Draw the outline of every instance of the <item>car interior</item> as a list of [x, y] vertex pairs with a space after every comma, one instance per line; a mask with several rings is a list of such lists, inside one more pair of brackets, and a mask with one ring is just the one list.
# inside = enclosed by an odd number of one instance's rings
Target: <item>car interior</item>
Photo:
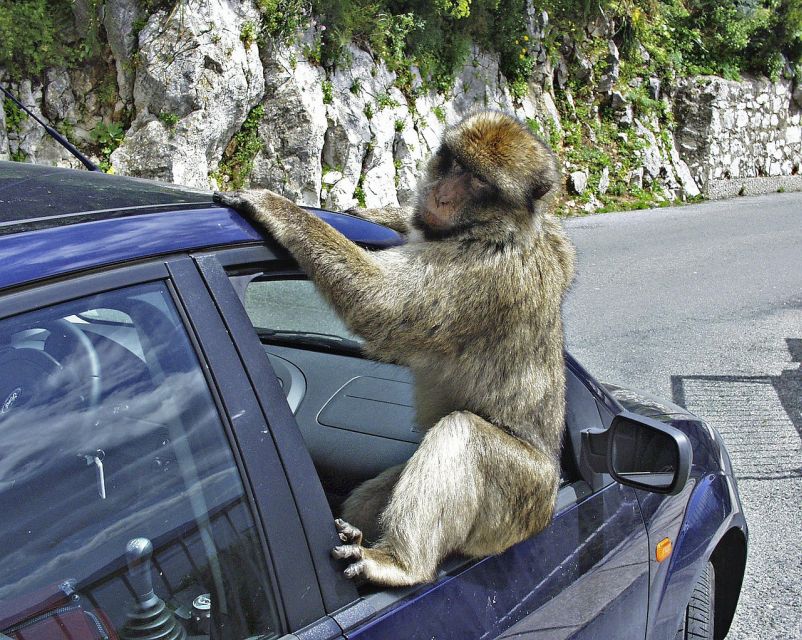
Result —
[[[390, 467], [404, 462], [414, 453], [424, 434], [415, 421], [413, 382], [409, 370], [402, 366], [374, 361], [362, 356], [360, 339], [347, 329], [310, 281], [290, 272], [279, 274], [250, 269], [230, 272], [230, 281], [239, 294], [259, 336], [307, 445], [334, 514], [338, 513], [341, 503], [355, 487]], [[595, 398], [570, 370], [566, 368], [567, 382], [566, 434], [562, 451], [562, 485], [567, 486], [579, 479], [577, 437], [581, 429], [604, 426]], [[572, 497], [568, 491], [562, 501], [567, 505]]]

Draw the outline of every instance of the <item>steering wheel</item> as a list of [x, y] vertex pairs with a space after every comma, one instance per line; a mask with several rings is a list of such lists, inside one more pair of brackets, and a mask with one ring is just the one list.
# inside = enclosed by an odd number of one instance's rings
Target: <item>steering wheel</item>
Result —
[[[84, 398], [85, 408], [94, 409], [99, 405], [102, 387], [100, 359], [93, 344], [86, 334], [73, 323], [65, 319], [58, 319], [41, 325], [44, 329], [48, 330], [50, 334], [45, 343], [45, 353], [53, 356], [57, 363], [75, 377], [87, 379], [88, 387], [88, 394]], [[76, 351], [80, 354], [78, 358], [81, 367], [69, 367], [69, 363], [65, 363], [64, 358], [71, 359]], [[53, 344], [53, 340], [60, 341]]]

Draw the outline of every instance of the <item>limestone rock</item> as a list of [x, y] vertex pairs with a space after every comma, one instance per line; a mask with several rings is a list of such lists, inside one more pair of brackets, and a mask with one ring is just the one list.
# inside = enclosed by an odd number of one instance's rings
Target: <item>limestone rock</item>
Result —
[[634, 111], [630, 102], [618, 91], [613, 91], [611, 95], [610, 104], [615, 114], [616, 119], [619, 125], [626, 127], [632, 125], [634, 117]]
[[644, 177], [649, 184], [660, 176], [663, 164], [659, 145], [653, 132], [646, 128], [640, 120], [634, 118], [634, 128], [636, 135], [645, 142], [645, 146], [640, 151], [644, 173]]
[[648, 89], [650, 97], [654, 100], [658, 100], [660, 97], [661, 86], [661, 82], [659, 78], [655, 77], [650, 77], [648, 81]]
[[342, 173], [338, 171], [329, 171], [323, 175], [321, 181], [323, 186], [329, 187], [335, 184], [340, 181], [343, 177]]
[[609, 167], [604, 167], [600, 175], [598, 187], [598, 191], [599, 195], [605, 195], [610, 186]]
[[397, 121], [401, 124], [395, 128], [395, 136], [393, 146], [394, 163], [396, 168], [396, 191], [399, 204], [409, 206], [414, 204], [417, 190], [418, 178], [424, 170], [424, 156], [422, 143], [415, 128], [413, 119], [408, 111]]
[[[35, 162], [41, 157], [44, 144], [44, 139], [47, 135], [43, 128], [30, 117], [24, 117], [20, 122], [16, 131], [8, 132], [8, 141], [11, 152], [17, 152], [30, 162]], [[39, 117], [44, 118], [40, 106], [42, 102], [43, 93], [41, 85], [35, 85], [29, 80], [24, 80], [17, 85], [15, 93], [19, 101]]]
[[133, 30], [134, 22], [141, 17], [139, 0], [105, 0], [103, 23], [107, 35], [108, 43], [113, 55], [116, 69], [118, 91], [123, 102], [129, 104], [133, 97], [134, 69], [130, 61], [137, 44]]
[[612, 39], [608, 41], [608, 55], [606, 59], [607, 67], [606, 71], [602, 76], [596, 88], [597, 92], [604, 94], [610, 94], [619, 78], [620, 74], [620, 55], [617, 47]]
[[[256, 44], [246, 47], [240, 38], [241, 28], [247, 22], [258, 21], [258, 14], [250, 3], [207, 2], [187, 0], [170, 13], [159, 11], [152, 15], [139, 35], [139, 64], [133, 93], [136, 117], [122, 144], [112, 155], [113, 164], [118, 172], [152, 177], [203, 188], [209, 188], [209, 173], [216, 169], [225, 147], [263, 93], [264, 78]], [[155, 161], [152, 166], [144, 154], [154, 154]]]
[[492, 109], [510, 112], [514, 111], [513, 101], [506, 81], [499, 71], [499, 55], [482, 52], [478, 47], [474, 46], [468, 62], [457, 77], [454, 84], [452, 104], [457, 117], [461, 117], [476, 109]]
[[0, 102], [0, 160], [9, 160], [10, 156], [7, 133], [6, 130], [6, 123], [2, 100]]
[[208, 187], [208, 179], [207, 162], [204, 150], [200, 145], [190, 143], [186, 137], [172, 134], [160, 120], [152, 119], [140, 127], [136, 132], [134, 143], [129, 139], [112, 154], [113, 164], [118, 172], [123, 171], [127, 174], [152, 179], [169, 181], [190, 186]]
[[363, 165], [364, 172], [363, 187], [366, 206], [371, 207], [399, 206], [396, 189], [396, 170], [393, 152], [395, 140], [395, 121], [403, 116], [406, 111], [406, 99], [396, 87], [387, 86], [386, 94], [389, 99], [386, 106], [377, 105], [377, 110], [369, 122], [372, 142], [368, 149]]
[[796, 84], [793, 91], [793, 99], [797, 106], [797, 107], [802, 108], [802, 84], [798, 80]]
[[[357, 204], [355, 196], [358, 186], [367, 207], [397, 206], [395, 146], [398, 132], [396, 122], [404, 123], [402, 128], [414, 131], [410, 121], [405, 96], [394, 86], [395, 76], [382, 62], [376, 63], [369, 54], [353, 45], [349, 51], [353, 61], [345, 68], [337, 68], [331, 77], [332, 101], [327, 109], [328, 127], [323, 148], [323, 160], [330, 167], [342, 172], [343, 178], [328, 191], [326, 203], [331, 208], [346, 209]], [[418, 146], [417, 137], [411, 145]]]
[[[322, 179], [321, 157], [327, 126], [326, 110], [323, 101], [322, 83], [325, 77], [324, 70], [305, 59], [300, 46], [289, 47], [276, 44], [265, 51], [263, 55], [265, 74], [265, 96], [262, 103], [266, 112], [257, 132], [263, 147], [255, 157], [250, 182], [251, 186], [269, 188], [300, 204], [319, 207]], [[306, 37], [315, 38], [314, 32]]]
[[569, 174], [569, 181], [568, 185], [572, 193], [577, 195], [581, 195], [586, 191], [588, 180], [588, 174], [583, 171], [575, 171]]
[[674, 110], [677, 126], [675, 134], [679, 155], [687, 167], [687, 175], [675, 161], [674, 166], [680, 183], [690, 176], [702, 193], [709, 193], [713, 182], [719, 180], [740, 179], [782, 174], [789, 165], [793, 171], [794, 158], [799, 154], [796, 125], [799, 108], [793, 101], [793, 84], [785, 78], [773, 83], [764, 78], [745, 77], [742, 81], [730, 81], [713, 77], [702, 77], [681, 82], [675, 97]]

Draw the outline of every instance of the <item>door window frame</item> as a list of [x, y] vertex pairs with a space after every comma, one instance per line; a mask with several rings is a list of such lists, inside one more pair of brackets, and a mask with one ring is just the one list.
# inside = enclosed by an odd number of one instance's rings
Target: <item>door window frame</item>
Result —
[[289, 274], [288, 266], [295, 272], [298, 268], [282, 254], [278, 254], [263, 244], [224, 250], [192, 254], [194, 259], [223, 321], [233, 340], [260, 404], [267, 418], [276, 449], [282, 461], [303, 526], [326, 611], [332, 613], [360, 599], [352, 582], [346, 579], [330, 556], [330, 549], [341, 543], [334, 526], [334, 519], [311, 457], [273, 369], [241, 301], [224, 268], [228, 266], [247, 267], [251, 265], [267, 265], [271, 272]]

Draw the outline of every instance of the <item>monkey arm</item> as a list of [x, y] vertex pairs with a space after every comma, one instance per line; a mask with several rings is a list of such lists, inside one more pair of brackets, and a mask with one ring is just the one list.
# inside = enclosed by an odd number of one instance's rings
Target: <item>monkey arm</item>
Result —
[[236, 209], [264, 229], [289, 251], [350, 327], [369, 341], [387, 332], [387, 327], [399, 321], [391, 316], [398, 315], [398, 300], [387, 303], [395, 297], [390, 294], [392, 277], [388, 265], [382, 263], [375, 254], [356, 245], [327, 223], [281, 196], [266, 190], [216, 193], [215, 200]]
[[377, 262], [372, 255], [349, 240], [335, 229], [312, 214], [283, 197], [268, 190], [249, 190], [237, 192], [215, 193], [215, 200], [234, 208], [265, 230], [281, 244], [290, 251], [300, 265], [325, 293], [330, 295], [338, 308], [346, 305], [343, 297], [359, 294], [361, 289], [379, 286], [383, 275]]
[[410, 232], [413, 213], [412, 208], [402, 207], [388, 207], [384, 208], [371, 208], [367, 209], [351, 208], [345, 212], [360, 218], [386, 226], [402, 234], [406, 234]]
[[327, 223], [281, 196], [266, 190], [216, 193], [216, 200], [241, 212], [271, 235], [290, 252], [351, 329], [366, 340], [366, 350], [380, 360], [405, 364], [420, 350], [452, 356], [470, 339], [471, 327], [457, 321], [462, 314], [456, 311], [461, 304], [482, 304], [471, 300], [473, 294], [462, 291], [450, 293], [441, 286], [431, 286], [426, 280], [441, 281], [441, 276], [415, 265], [405, 254], [391, 250], [371, 252], [356, 245]]

